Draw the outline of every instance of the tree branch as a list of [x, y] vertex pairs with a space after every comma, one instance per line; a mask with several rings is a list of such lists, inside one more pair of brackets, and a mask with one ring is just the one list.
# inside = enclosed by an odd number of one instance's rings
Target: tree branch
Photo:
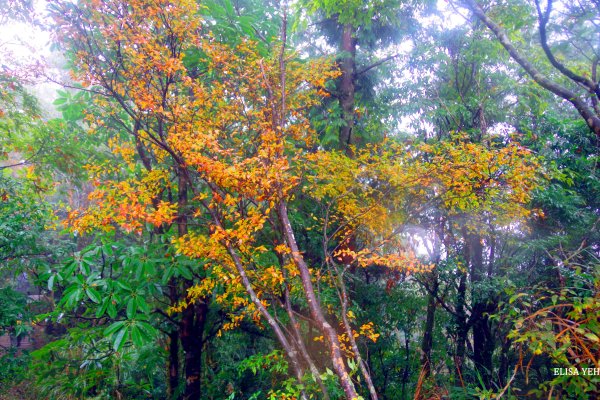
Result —
[[398, 57], [400, 55], [398, 52], [397, 54], [391, 55], [380, 60], [370, 65], [365, 67], [359, 71], [355, 73], [355, 76], [358, 76], [369, 71], [370, 70], [379, 66], [385, 63], [386, 62]]
[[508, 52], [511, 57], [521, 66], [534, 81], [547, 90], [569, 102], [573, 105], [592, 131], [600, 138], [600, 119], [585, 102], [585, 101], [574, 92], [563, 86], [551, 80], [543, 74], [517, 50], [501, 27], [488, 17], [479, 4], [474, 0], [463, 0], [463, 4], [477, 16], [494, 34], [502, 45]]
[[567, 77], [575, 82], [584, 86], [590, 93], [594, 93], [598, 97], [600, 97], [600, 89], [596, 83], [585, 77], [576, 74], [557, 60], [549, 47], [547, 37], [547, 26], [552, 8], [552, 0], [548, 0], [546, 10], [542, 12], [539, 0], [535, 0], [535, 3], [538, 15], [540, 39], [542, 48], [546, 56], [552, 65], [560, 72]]

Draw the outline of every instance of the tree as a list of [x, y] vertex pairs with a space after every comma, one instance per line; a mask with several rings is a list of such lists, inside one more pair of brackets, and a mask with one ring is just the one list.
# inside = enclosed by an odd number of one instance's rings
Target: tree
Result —
[[333, 97], [327, 102], [326, 122], [320, 128], [322, 136], [321, 144], [335, 147], [351, 153], [354, 146], [359, 147], [369, 142], [378, 142], [390, 131], [394, 131], [397, 111], [388, 103], [397, 93], [387, 80], [399, 73], [395, 65], [403, 55], [398, 46], [403, 40], [410, 41], [411, 34], [419, 24], [416, 17], [430, 6], [430, 2], [368, 1], [355, 1], [333, 2], [317, 0], [309, 0], [302, 2], [298, 26], [308, 25], [304, 36], [308, 37], [309, 45], [304, 45], [308, 52], [319, 54], [330, 52], [331, 45], [337, 50], [338, 64], [341, 74], [337, 80], [335, 88], [328, 88]]
[[[140, 231], [145, 220], [158, 228], [176, 222], [181, 253], [208, 261], [215, 258], [237, 272], [241, 284], [251, 299], [250, 306], [268, 322], [286, 352], [298, 381], [302, 379], [303, 370], [295, 347], [260, 298], [248, 275], [246, 263], [262, 251], [263, 246], [254, 246], [251, 233], [263, 230], [268, 214], [278, 226], [279, 243], [289, 245], [289, 259], [296, 266], [312, 317], [328, 342], [332, 364], [348, 397], [355, 398], [356, 393], [343, 360], [336, 332], [326, 320], [314, 290], [310, 272], [297, 246], [288, 214], [286, 201], [295, 185], [296, 175], [286, 172], [297, 161], [287, 155], [292, 146], [307, 146], [312, 139], [302, 110], [314, 103], [316, 91], [303, 88], [305, 81], [320, 86], [331, 74], [324, 63], [305, 64], [288, 61], [285, 52], [285, 39], [278, 55], [268, 60], [261, 59], [249, 49], [250, 44], [244, 42], [233, 52], [203, 36], [194, 5], [188, 2], [174, 4], [166, 15], [160, 5], [132, 4], [125, 8], [111, 2], [76, 5], [64, 4], [56, 14], [72, 47], [77, 71], [85, 83], [99, 85], [97, 90], [109, 100], [97, 100], [109, 123], [119, 123], [134, 140], [139, 158], [145, 168], [141, 180], [132, 183], [109, 181], [92, 196], [98, 200], [96, 211], [71, 216], [75, 229], [83, 232], [93, 226], [104, 226], [109, 230], [113, 222], [128, 230]], [[195, 48], [202, 54], [201, 64], [209, 80], [198, 79], [187, 74], [184, 53]], [[198, 232], [188, 232], [188, 215], [199, 214], [210, 218]], [[183, 316], [204, 304], [204, 300], [195, 297], [182, 308]], [[158, 199], [170, 192], [170, 187], [177, 191], [177, 203]], [[149, 162], [149, 155], [167, 162], [161, 171]], [[197, 344], [186, 347], [186, 353], [201, 351]], [[167, 184], [170, 172], [177, 178], [176, 186]], [[191, 363], [201, 363], [201, 356], [185, 357]], [[197, 386], [197, 378], [188, 376], [187, 382]], [[198, 396], [198, 389], [190, 389], [189, 396]], [[188, 36], [188, 32], [198, 32], [198, 38]], [[193, 202], [188, 202], [189, 190], [193, 196]]]
[[[515, 32], [507, 33], [499, 24], [495, 22], [483, 8], [475, 0], [466, 0], [462, 3], [490, 29], [510, 55], [536, 83], [566, 101], [572, 104], [591, 130], [600, 137], [600, 114], [598, 107], [600, 92], [597, 75], [598, 51], [595, 38], [598, 34], [595, 21], [599, 5], [595, 2], [578, 3], [566, 6], [565, 13], [553, 12], [554, 0], [548, 0], [545, 5], [539, 0], [535, 0], [535, 12], [525, 5], [519, 5], [529, 12], [524, 15], [537, 15], [539, 37], [539, 47], [532, 49], [519, 48], [509, 36]], [[539, 53], [540, 46], [546, 59], [539, 62], [525, 55]], [[523, 22], [511, 21], [507, 26], [519, 26]], [[529, 25], [524, 25], [530, 29]]]
[[[145, 232], [162, 252], [154, 256], [163, 259], [168, 252], [170, 235], [186, 235], [188, 227], [188, 190], [191, 183], [182, 159], [165, 140], [174, 123], [166, 113], [176, 111], [183, 96], [173, 96], [185, 88], [185, 67], [182, 62], [183, 55], [193, 44], [192, 38], [183, 41], [182, 36], [199, 28], [195, 7], [190, 3], [179, 3], [171, 10], [164, 4], [137, 3], [125, 6], [117, 2], [84, 2], [79, 5], [68, 3], [56, 3], [53, 10], [58, 24], [65, 28], [63, 40], [69, 40], [77, 75], [87, 84], [96, 84], [89, 89], [94, 95], [95, 107], [86, 109], [88, 124], [112, 135], [108, 145], [118, 158], [125, 162], [127, 169], [94, 167], [90, 171], [99, 186], [92, 198], [104, 207], [91, 207], [84, 216], [71, 215], [75, 230], [81, 234], [87, 232], [91, 226], [104, 226], [106, 230], [114, 229], [111, 224], [118, 224], [127, 232]], [[171, 319], [166, 313], [166, 306], [160, 305], [156, 311], [164, 314], [169, 326], [169, 374], [171, 395], [177, 395], [180, 375], [179, 344], [184, 349], [185, 398], [199, 398], [202, 343], [208, 308], [206, 303], [197, 302], [184, 311], [180, 320]], [[192, 273], [183, 265], [171, 271], [159, 293], [171, 306], [178, 304], [196, 279], [203, 279], [202, 269], [195, 269]], [[135, 324], [113, 325], [114, 348], [119, 349], [126, 334], [136, 339]], [[100, 306], [97, 319], [107, 313], [112, 318], [117, 317], [104, 302]], [[111, 304], [124, 311], [132, 296], [118, 296], [124, 303]], [[102, 287], [108, 295], [113, 293], [114, 284], [109, 282]], [[135, 312], [127, 312], [129, 320], [137, 317]], [[140, 307], [142, 315], [150, 312], [144, 307]], [[137, 265], [124, 265], [129, 270]], [[160, 282], [163, 278], [150, 275]], [[181, 263], [174, 258], [168, 262]], [[177, 183], [170, 184], [173, 176]]]

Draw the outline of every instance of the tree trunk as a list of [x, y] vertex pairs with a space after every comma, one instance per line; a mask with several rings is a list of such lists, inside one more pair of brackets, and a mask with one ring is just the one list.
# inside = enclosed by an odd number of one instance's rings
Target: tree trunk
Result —
[[428, 301], [426, 319], [422, 344], [422, 355], [421, 362], [423, 373], [425, 378], [429, 378], [431, 371], [431, 352], [433, 345], [433, 332], [435, 324], [436, 298], [439, 286], [437, 272], [433, 271], [430, 275], [430, 280], [431, 288], [428, 297]]
[[342, 273], [338, 273], [338, 284], [341, 291], [342, 319], [344, 327], [353, 351], [355, 360], [364, 378], [368, 388], [371, 400], [378, 400], [378, 396], [369, 371], [365, 363], [360, 354], [358, 346], [353, 334], [351, 325], [348, 319], [348, 297], [343, 275]]
[[504, 341], [502, 344], [500, 358], [498, 376], [499, 374], [499, 386], [503, 387], [507, 384], [509, 377], [508, 377], [510, 361], [509, 352], [511, 348], [512, 341], [504, 336]]
[[319, 301], [316, 296], [312, 282], [312, 278], [308, 267], [297, 245], [289, 218], [287, 209], [287, 205], [284, 201], [280, 201], [278, 208], [278, 214], [283, 230], [286, 242], [290, 249], [293, 261], [299, 271], [301, 281], [311, 315], [317, 326], [320, 331], [326, 339], [329, 346], [330, 357], [333, 364], [333, 368], [340, 381], [340, 384], [346, 396], [347, 400], [353, 400], [359, 397], [357, 393], [344, 361], [339, 340], [336, 331], [325, 318]]
[[462, 368], [466, 351], [466, 343], [468, 339], [468, 330], [466, 312], [466, 284], [467, 276], [466, 271], [462, 271], [460, 277], [457, 296], [456, 313], [456, 331], [457, 335], [456, 352], [456, 369], [455, 373], [462, 384]]
[[492, 357], [495, 345], [488, 318], [485, 313], [489, 312], [489, 306], [481, 302], [477, 302], [473, 307], [473, 314], [476, 318], [473, 324], [473, 361], [478, 372], [486, 388], [491, 388], [492, 374], [493, 366], [492, 361]]
[[[183, 396], [184, 400], [199, 400], [201, 397], [201, 377], [202, 355], [203, 333], [208, 311], [207, 299], [200, 299], [195, 303], [187, 307], [183, 312], [179, 330], [179, 335], [184, 353], [184, 363], [185, 385]], [[178, 231], [178, 236], [181, 237], [188, 233], [187, 219], [188, 191], [190, 183], [187, 178], [187, 172], [182, 168], [177, 168], [178, 182], [178, 215], [176, 220]], [[186, 280], [177, 288], [181, 288], [178, 294], [181, 296], [186, 296], [187, 290], [195, 283], [190, 280]]]
[[181, 325], [181, 341], [184, 353], [185, 388], [183, 396], [185, 400], [197, 400], [201, 399], [201, 377], [202, 357], [203, 333], [208, 311], [208, 306], [202, 299], [198, 303], [188, 306], [183, 313]]
[[404, 349], [405, 355], [403, 371], [402, 376], [402, 386], [401, 392], [402, 394], [402, 398], [406, 398], [406, 387], [410, 377], [410, 340], [411, 332], [404, 330]]
[[179, 330], [175, 330], [169, 333], [168, 349], [169, 353], [168, 360], [168, 390], [169, 398], [175, 400], [179, 399], [181, 396], [177, 396], [177, 392], [179, 384], [180, 374], [179, 351]]
[[492, 372], [493, 368], [492, 361], [492, 357], [495, 345], [493, 336], [490, 325], [488, 314], [494, 310], [493, 301], [489, 299], [481, 293], [481, 289], [477, 285], [482, 282], [484, 275], [483, 250], [483, 246], [480, 235], [472, 234], [467, 237], [470, 243], [471, 280], [473, 285], [473, 301], [472, 312], [469, 324], [473, 330], [473, 361], [482, 381], [487, 388], [491, 388]]
[[295, 316], [293, 311], [288, 287], [286, 286], [284, 290], [284, 299], [286, 311], [290, 320], [290, 325], [288, 330], [291, 330], [296, 348], [299, 353], [305, 361], [309, 368], [314, 379], [317, 383], [321, 392], [322, 400], [330, 400], [328, 391], [321, 378], [321, 373], [316, 366], [304, 342], [300, 329], [300, 325]]
[[339, 137], [339, 142], [340, 148], [349, 154], [351, 151], [349, 146], [355, 143], [355, 138], [353, 137], [355, 96], [355, 82], [354, 82], [356, 47], [356, 40], [354, 37], [354, 27], [350, 24], [345, 24], [343, 27], [341, 49], [343, 53], [342, 59], [340, 63], [340, 69], [342, 73], [341, 80], [338, 88], [339, 92], [340, 106], [344, 123], [340, 130]]

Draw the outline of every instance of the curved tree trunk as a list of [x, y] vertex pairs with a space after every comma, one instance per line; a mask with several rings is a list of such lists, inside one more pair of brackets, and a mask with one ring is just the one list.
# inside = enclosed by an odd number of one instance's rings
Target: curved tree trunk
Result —
[[571, 103], [592, 131], [600, 138], [600, 118], [593, 109], [586, 101], [587, 97], [595, 98], [597, 102], [600, 92], [598, 83], [592, 82], [588, 79], [584, 77], [578, 77], [557, 62], [553, 55], [551, 54], [547, 44], [545, 29], [545, 25], [547, 21], [547, 16], [543, 16], [538, 3], [538, 11], [540, 14], [540, 29], [542, 44], [546, 55], [553, 67], [566, 78], [571, 80], [586, 87], [586, 93], [581, 95], [549, 78], [549, 77], [541, 72], [526, 58], [524, 54], [515, 47], [501, 26], [494, 21], [489, 17], [475, 0], [463, 0], [464, 5], [471, 10], [493, 33], [512, 58], [518, 63], [535, 82], [545, 89]]

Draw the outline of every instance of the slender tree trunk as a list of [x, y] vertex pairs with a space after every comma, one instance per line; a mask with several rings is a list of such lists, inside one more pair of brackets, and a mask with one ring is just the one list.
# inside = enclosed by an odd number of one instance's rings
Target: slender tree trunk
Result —
[[403, 398], [406, 391], [406, 386], [409, 380], [410, 374], [410, 341], [411, 331], [404, 331], [404, 348], [405, 356], [403, 372], [402, 377], [402, 388]]
[[429, 378], [431, 371], [431, 352], [433, 345], [433, 332], [435, 325], [435, 315], [437, 302], [436, 298], [439, 286], [438, 276], [436, 271], [432, 271], [430, 274], [430, 279], [431, 289], [428, 295], [428, 301], [424, 331], [421, 348], [422, 350], [422, 356], [421, 360], [422, 370], [425, 378]]
[[348, 311], [348, 297], [343, 275], [341, 272], [338, 276], [338, 283], [341, 291], [342, 319], [344, 325], [345, 331], [354, 353], [354, 357], [364, 378], [368, 388], [370, 396], [372, 400], [378, 400], [378, 396], [369, 372], [365, 363], [360, 354], [360, 352], [357, 344], [347, 315]]
[[467, 287], [468, 273], [471, 262], [471, 241], [467, 229], [463, 227], [462, 233], [465, 243], [463, 250], [463, 257], [466, 264], [460, 271], [459, 285], [458, 288], [456, 310], [457, 334], [456, 373], [460, 375], [461, 382], [462, 384], [462, 369], [466, 353], [466, 347], [468, 339], [468, 332], [469, 330], [467, 314]]
[[177, 396], [177, 392], [179, 384], [180, 376], [179, 347], [179, 330], [174, 330], [169, 333], [168, 348], [168, 388], [169, 398], [175, 400], [179, 399], [181, 396]]
[[[169, 398], [175, 400], [181, 399], [181, 395], [178, 391], [181, 376], [179, 347], [180, 333], [180, 327], [177, 327], [168, 334], [168, 360], [167, 364], [168, 390]], [[152, 160], [139, 135], [142, 125], [139, 119], [136, 119], [132, 133], [135, 139], [137, 153], [141, 160], [143, 165], [147, 171], [152, 171]], [[171, 279], [168, 284], [169, 290], [168, 298], [171, 305], [177, 304], [179, 300], [178, 282], [174, 279]], [[184, 172], [178, 169], [177, 173], [180, 180], [180, 189], [178, 202], [180, 206], [185, 206], [187, 199], [187, 183], [181, 181]], [[179, 234], [186, 233], [186, 220], [181, 220], [177, 222]], [[159, 202], [159, 196], [155, 196], [152, 200], [153, 207], [157, 207]], [[154, 232], [158, 235], [164, 233], [162, 227], [156, 227]]]
[[322, 400], [329, 400], [330, 398], [327, 389], [320, 376], [321, 374], [307, 349], [301, 334], [299, 324], [295, 316], [292, 308], [289, 290], [286, 285], [284, 293], [285, 308], [289, 318], [292, 332], [294, 337], [294, 341], [299, 352], [303, 359], [304, 359], [310, 370], [321, 391]]
[[[184, 353], [184, 361], [185, 387], [183, 397], [186, 400], [201, 400], [201, 376], [203, 333], [208, 311], [207, 299], [202, 299], [190, 305], [183, 311], [180, 326], [179, 336]], [[177, 172], [178, 178], [178, 215], [176, 220], [179, 236], [185, 236], [188, 232], [187, 218], [188, 192], [190, 182], [187, 180], [187, 172], [182, 168], [178, 168]], [[193, 286], [193, 281], [185, 280], [178, 294], [185, 296], [189, 287]]]
[[499, 386], [504, 387], [507, 383], [508, 380], [509, 366], [510, 361], [509, 356], [509, 352], [511, 347], [512, 341], [505, 337], [501, 349], [500, 359], [499, 366]]
[[[268, 310], [257, 295], [247, 274], [242, 260], [236, 250], [230, 242], [225, 242], [224, 244], [230, 256], [241, 279], [241, 282], [250, 298], [252, 302], [256, 307], [259, 312], [273, 330], [275, 335], [282, 347], [289, 361], [291, 368], [294, 373], [298, 383], [301, 383], [304, 375], [304, 369], [298, 357], [298, 353], [294, 345], [290, 341], [279, 323]], [[220, 229], [224, 229], [218, 214], [215, 210], [205, 205], [205, 208], [210, 214], [216, 227]], [[307, 399], [306, 393], [302, 392], [301, 399]], [[216, 188], [212, 187], [213, 191]]]
[[481, 236], [474, 234], [469, 234], [466, 238], [469, 242], [469, 255], [468, 261], [470, 264], [471, 282], [474, 284], [480, 283], [482, 281], [484, 273], [483, 266], [483, 245], [481, 241]]
[[494, 311], [493, 300], [489, 299], [481, 294], [478, 285], [482, 282], [484, 275], [483, 250], [483, 244], [479, 235], [473, 234], [468, 236], [470, 253], [471, 273], [471, 278], [473, 286], [473, 298], [474, 298], [471, 317], [469, 323], [473, 330], [473, 359], [476, 368], [483, 382], [487, 388], [491, 388], [492, 372], [493, 368], [492, 357], [495, 346], [494, 339], [491, 329], [489, 320], [488, 313]]
[[[234, 248], [229, 244], [225, 244], [237, 270], [240, 275], [243, 286], [260, 313], [267, 321], [269, 325], [273, 330], [278, 340], [282, 346], [287, 356], [298, 383], [301, 383], [304, 373], [304, 369], [298, 357], [298, 353], [295, 347], [291, 344], [280, 325], [263, 304], [253, 288], [250, 280], [243, 266], [242, 261]], [[216, 224], [222, 229], [220, 222], [213, 212], [213, 217]], [[308, 398], [304, 392], [300, 395], [303, 400]]]
[[477, 316], [473, 324], [473, 360], [480, 376], [487, 388], [491, 387], [493, 363], [492, 362], [492, 357], [495, 346], [493, 337], [488, 317], [484, 314], [490, 310], [484, 303], [479, 302], [473, 306], [473, 314]]
[[466, 343], [468, 339], [468, 330], [466, 312], [466, 285], [467, 275], [466, 271], [462, 271], [459, 280], [456, 309], [456, 317], [457, 333], [455, 373], [458, 379], [462, 382], [462, 369], [466, 352]]
[[287, 205], [284, 201], [280, 201], [278, 208], [278, 215], [283, 229], [286, 242], [290, 249], [293, 260], [300, 273], [300, 277], [311, 315], [320, 331], [326, 339], [329, 346], [330, 355], [334, 370], [340, 380], [340, 384], [346, 396], [347, 400], [353, 400], [359, 397], [348, 371], [342, 355], [340, 344], [336, 331], [325, 318], [321, 308], [320, 302], [316, 296], [312, 282], [312, 278], [308, 267], [297, 245], [289, 218], [287, 209]]
[[340, 148], [348, 153], [351, 152], [349, 145], [356, 143], [356, 139], [353, 135], [354, 121], [355, 95], [355, 75], [356, 40], [354, 36], [354, 27], [350, 24], [343, 25], [341, 48], [343, 53], [340, 67], [342, 74], [339, 86], [339, 95], [340, 103], [344, 125], [340, 128], [339, 139]]

